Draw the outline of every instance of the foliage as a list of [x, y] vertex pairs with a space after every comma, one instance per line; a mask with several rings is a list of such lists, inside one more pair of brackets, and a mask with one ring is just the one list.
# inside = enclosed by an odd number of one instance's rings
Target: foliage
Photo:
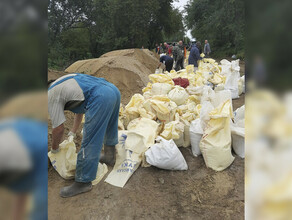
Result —
[[94, 57], [98, 57], [106, 52], [118, 49], [139, 48], [143, 46], [150, 49], [154, 47], [156, 43], [164, 42], [167, 39], [175, 39], [175, 41], [183, 38], [184, 34], [183, 18], [181, 13], [171, 5], [174, 0], [149, 0], [145, 1], [125, 0], [85, 0], [81, 1], [77, 0], [50, 0], [48, 9], [49, 31], [49, 52], [48, 56], [49, 66], [53, 68], [63, 67], [76, 60]]
[[215, 1], [209, 0], [191, 0], [185, 9], [187, 13], [185, 20], [188, 28], [192, 30], [191, 33], [195, 38], [203, 43], [206, 38], [209, 42], [211, 47], [212, 56], [217, 57], [221, 57], [230, 56], [234, 54], [241, 56], [243, 56], [244, 52], [245, 15], [244, 4], [244, 0], [219, 0]]

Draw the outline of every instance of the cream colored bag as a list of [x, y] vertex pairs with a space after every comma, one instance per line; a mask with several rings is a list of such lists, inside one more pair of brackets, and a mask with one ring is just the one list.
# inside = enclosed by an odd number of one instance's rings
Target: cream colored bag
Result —
[[176, 87], [173, 89], [168, 93], [168, 97], [179, 106], [180, 105], [184, 105], [187, 100], [189, 96], [185, 89], [183, 87], [179, 86], [174, 86]]
[[128, 126], [128, 131], [119, 131], [119, 142], [116, 146], [117, 153], [116, 157], [116, 161], [115, 165], [113, 169], [106, 179], [105, 182], [118, 187], [123, 187], [132, 175], [142, 162], [142, 156], [149, 147], [154, 144], [155, 139], [157, 135], [157, 130], [159, 125], [155, 121], [145, 118], [139, 118], [130, 122]]
[[[49, 152], [48, 155], [52, 165], [62, 178], [67, 179], [72, 179], [75, 177], [75, 173], [77, 160], [76, 146], [73, 140], [73, 136], [69, 136], [68, 140], [64, 140], [59, 146], [60, 150], [58, 153], [53, 153]], [[108, 171], [107, 165], [99, 163], [96, 178], [91, 184], [95, 185], [100, 182], [100, 181]]]
[[200, 143], [200, 149], [202, 153], [207, 167], [211, 168], [216, 171], [221, 171], [227, 168], [235, 160], [231, 153], [231, 138], [230, 123], [230, 119], [232, 116], [232, 111], [230, 99], [226, 101], [209, 113], [210, 119], [204, 131], [203, 137]]

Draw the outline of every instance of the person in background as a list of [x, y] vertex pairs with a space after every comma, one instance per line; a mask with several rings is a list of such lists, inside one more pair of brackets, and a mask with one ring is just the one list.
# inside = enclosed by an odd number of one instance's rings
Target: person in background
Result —
[[196, 42], [196, 46], [199, 50], [200, 55], [203, 51], [202, 50], [202, 46], [200, 41], [198, 41]]
[[159, 51], [159, 47], [157, 42], [155, 45], [155, 50], [156, 54], [157, 54], [161, 53]]
[[164, 53], [169, 54], [168, 51], [169, 53], [169, 46], [165, 41], [164, 44]]
[[169, 56], [172, 56], [172, 53], [173, 47], [174, 46], [170, 45], [169, 44], [168, 51]]
[[144, 46], [142, 45], [141, 49], [144, 49]]
[[183, 57], [183, 62], [182, 60], [183, 64], [182, 70], [184, 67], [184, 61], [186, 58], [186, 50], [183, 44], [183, 41], [179, 41], [178, 47], [179, 45], [179, 47], [182, 51]]
[[205, 39], [204, 53], [206, 57], [209, 57], [211, 52], [210, 46], [207, 39], [206, 41]]
[[163, 54], [161, 54], [160, 57], [160, 62], [157, 68], [159, 68], [163, 63], [165, 66], [166, 71], [170, 72], [172, 70], [173, 66], [173, 58], [167, 55]]
[[179, 71], [179, 70], [184, 68], [183, 63], [184, 59], [183, 50], [182, 51], [181, 47], [177, 46], [174, 46], [172, 50], [173, 54], [173, 56], [175, 63], [175, 70], [178, 71]]
[[190, 65], [193, 64], [195, 68], [195, 70], [197, 69], [198, 65], [198, 60], [201, 60], [202, 58], [200, 56], [199, 50], [197, 46], [198, 45], [193, 45], [190, 52], [188, 60], [188, 64]]
[[160, 42], [159, 49], [159, 54], [162, 54], [163, 52], [162, 42], [161, 44]]
[[[80, 151], [78, 151], [75, 177], [75, 181], [72, 185], [62, 188], [59, 195], [64, 198], [73, 196], [92, 190], [92, 182], [96, 177], [99, 162], [113, 166], [115, 159], [115, 146], [118, 142], [118, 123], [120, 104], [120, 93], [117, 87], [102, 78], [99, 78], [84, 74], [74, 73], [76, 74], [68, 74], [58, 79], [50, 84], [48, 94], [48, 110], [52, 123], [52, 144], [51, 153], [58, 153], [60, 144], [64, 133], [64, 122], [67, 121], [63, 110], [68, 110], [75, 113], [73, 126], [68, 135], [76, 136], [75, 135], [80, 125], [84, 114], [85, 114], [84, 132]], [[104, 143], [104, 155], [100, 155]]]

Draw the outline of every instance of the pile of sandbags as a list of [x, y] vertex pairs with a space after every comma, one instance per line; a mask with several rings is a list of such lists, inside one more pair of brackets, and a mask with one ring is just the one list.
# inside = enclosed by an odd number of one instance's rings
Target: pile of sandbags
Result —
[[[227, 168], [233, 162], [232, 147], [237, 154], [242, 157], [242, 135], [238, 133], [238, 127], [242, 125], [242, 109], [240, 112], [241, 122], [237, 123], [237, 117], [233, 124], [233, 120], [232, 98], [234, 98], [235, 82], [233, 76], [238, 74], [234, 72], [239, 71], [238, 62], [227, 62], [223, 60], [221, 66], [211, 58], [199, 61], [199, 67], [194, 73], [194, 67], [191, 65], [182, 70], [177, 72], [173, 70], [169, 72], [153, 74], [148, 75], [150, 82], [142, 90], [143, 94], [134, 94], [128, 104], [120, 107], [119, 118], [119, 143], [116, 147], [117, 151], [117, 159], [114, 168], [108, 176], [105, 181], [111, 184], [122, 188], [141, 164], [144, 168], [152, 165], [162, 169], [173, 170], [186, 170], [188, 167], [186, 162], [178, 147], [191, 147], [194, 156], [202, 155], [207, 167], [211, 168], [216, 171], [221, 171]], [[174, 80], [178, 78], [187, 79], [190, 84], [185, 86], [175, 85]], [[243, 91], [244, 78], [236, 79], [237, 93], [237, 97], [239, 88]], [[240, 87], [238, 81], [241, 81]]]
[[[167, 168], [163, 165], [152, 162], [158, 159], [153, 156], [153, 152], [158, 152], [157, 150], [151, 150], [152, 146], [162, 151], [168, 151], [169, 155], [173, 146], [180, 147], [192, 147], [192, 151], [195, 156], [203, 155], [206, 165], [211, 168], [217, 171], [225, 170], [233, 161], [231, 131], [234, 128], [229, 124], [233, 118], [232, 101], [233, 95], [231, 89], [225, 89], [225, 84], [227, 76], [221, 74], [222, 70], [222, 66], [217, 63], [212, 59], [205, 59], [200, 62], [198, 70], [195, 73], [192, 65], [188, 66], [184, 69], [178, 72], [173, 70], [164, 74], [153, 74], [149, 75], [150, 82], [142, 91], [144, 95], [135, 94], [125, 108], [121, 107], [120, 118], [124, 129], [128, 129], [128, 124], [131, 120], [139, 118], [146, 118], [154, 121], [158, 123], [157, 136], [159, 136], [158, 143], [153, 142], [146, 154], [146, 162], [164, 169], [176, 169], [171, 166]], [[185, 88], [179, 85], [175, 85], [173, 79], [179, 78], [188, 79], [190, 85]], [[231, 62], [232, 68], [238, 70], [237, 66], [238, 62]], [[224, 68], [228, 70], [228, 63], [223, 62]], [[218, 89], [219, 84], [223, 84], [223, 89]], [[156, 156], [161, 159], [162, 157], [158, 155]]]

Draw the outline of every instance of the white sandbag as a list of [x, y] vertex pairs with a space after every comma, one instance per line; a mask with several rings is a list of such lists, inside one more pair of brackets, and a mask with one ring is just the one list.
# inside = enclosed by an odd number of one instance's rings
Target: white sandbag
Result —
[[239, 157], [244, 158], [245, 158], [245, 129], [244, 127], [240, 127], [237, 125], [233, 124], [231, 127], [232, 146], [232, 147], [234, 151]]
[[245, 125], [244, 121], [245, 111], [245, 105], [243, 105], [234, 112], [234, 122], [235, 123], [231, 122], [231, 131], [232, 143], [232, 147], [235, 153], [242, 158], [246, 157], [245, 156]]
[[215, 91], [220, 91], [224, 90], [224, 86], [225, 86], [222, 82], [221, 84], [215, 85], [214, 91], [217, 92]]
[[202, 119], [198, 118], [191, 122], [189, 133], [190, 135], [191, 147], [193, 155], [197, 157], [197, 156], [201, 155], [200, 147], [199, 145], [203, 135], [203, 129], [201, 125], [201, 120]]
[[152, 87], [151, 92], [152, 96], [155, 95], [167, 95], [170, 90], [172, 89], [172, 85], [171, 85], [167, 83], [156, 83], [152, 84]]
[[179, 86], [175, 86], [175, 88], [171, 90], [168, 94], [168, 97], [174, 102], [178, 105], [182, 105], [185, 104], [185, 103], [189, 96], [185, 89], [183, 87]]
[[214, 110], [214, 106], [210, 103], [212, 102], [207, 101], [203, 103], [200, 111], [200, 118], [201, 126], [203, 129], [204, 130], [207, 124], [210, 119], [209, 113], [213, 110]]
[[243, 86], [243, 91], [241, 92], [245, 93], [245, 76], [244, 74], [241, 78], [241, 79]]
[[244, 120], [245, 116], [245, 105], [243, 105], [234, 112], [234, 123], [237, 124], [240, 120]]
[[149, 149], [145, 152], [146, 160], [148, 163], [159, 168], [169, 170], [187, 170], [188, 168], [187, 164], [183, 156], [178, 148], [175, 144], [173, 140], [166, 140], [159, 136], [158, 136], [156, 140], [157, 143], [155, 144]]
[[226, 77], [225, 87], [224, 87], [226, 90], [230, 90], [231, 91], [232, 99], [234, 99], [238, 98], [238, 81], [240, 77], [240, 75], [239, 71], [233, 71], [229, 73]]
[[210, 117], [210, 120], [204, 132], [202, 139], [200, 143], [200, 149], [204, 158], [207, 167], [211, 168], [216, 171], [221, 171], [227, 168], [235, 160], [231, 153], [231, 139], [230, 120], [232, 116], [231, 102], [228, 100], [209, 113]]
[[221, 104], [227, 101], [227, 100], [231, 100], [229, 101], [232, 102], [231, 96], [231, 92], [228, 90], [223, 90], [221, 91], [217, 91], [211, 95], [213, 96], [209, 97], [211, 98], [211, 103], [214, 107], [215, 108], [219, 106]]
[[201, 97], [201, 104], [202, 104], [207, 101], [211, 101], [211, 97], [214, 96], [215, 92], [214, 91], [211, 87], [207, 86], [204, 86], [203, 89]]

